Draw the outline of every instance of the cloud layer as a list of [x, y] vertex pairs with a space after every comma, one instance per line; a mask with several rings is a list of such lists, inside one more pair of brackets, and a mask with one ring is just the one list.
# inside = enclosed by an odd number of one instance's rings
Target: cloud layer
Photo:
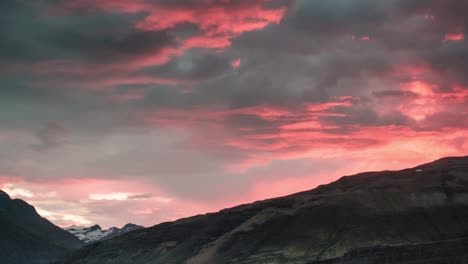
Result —
[[456, 0], [404, 1], [337, 0], [321, 1], [295, 0], [200, 0], [168, 1], [164, 0], [110, 1], [71, 0], [37, 1], [4, 0], [0, 4], [0, 77], [0, 187], [36, 205], [41, 213], [60, 225], [97, 223], [105, 225], [119, 225], [130, 222], [147, 225], [250, 201], [312, 188], [342, 175], [367, 170], [401, 168], [449, 155], [466, 155], [468, 148], [468, 79], [466, 73], [468, 57], [468, 2]]

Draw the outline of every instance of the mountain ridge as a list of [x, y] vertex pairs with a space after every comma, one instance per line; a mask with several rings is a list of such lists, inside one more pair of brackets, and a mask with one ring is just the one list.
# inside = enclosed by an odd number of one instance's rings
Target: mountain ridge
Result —
[[72, 254], [63, 262], [68, 264], [121, 263], [147, 263], [153, 261], [164, 263], [307, 263], [338, 258], [355, 249], [376, 246], [390, 246], [406, 244], [416, 244], [454, 239], [458, 239], [468, 233], [468, 157], [449, 157], [411, 168], [398, 171], [367, 172], [343, 177], [333, 183], [319, 186], [315, 189], [290, 195], [237, 206], [214, 213], [195, 216], [161, 224], [126, 234], [114, 239], [96, 243]]
[[132, 223], [128, 223], [121, 228], [113, 227], [104, 230], [98, 225], [94, 225], [90, 227], [75, 226], [71, 226], [63, 229], [75, 236], [82, 241], [87, 244], [93, 243], [99, 241], [110, 239], [132, 231], [144, 228], [144, 227]]
[[19, 264], [45, 264], [58, 259], [63, 256], [66, 252], [81, 247], [82, 243], [73, 236], [39, 215], [34, 207], [20, 199], [12, 199], [5, 191], [0, 191], [0, 263]]

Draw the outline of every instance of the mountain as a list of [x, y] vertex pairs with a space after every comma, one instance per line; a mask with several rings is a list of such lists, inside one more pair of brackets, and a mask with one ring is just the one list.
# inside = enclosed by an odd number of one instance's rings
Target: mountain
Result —
[[308, 191], [284, 197], [247, 204], [213, 213], [200, 215], [139, 230], [108, 240], [95, 243], [70, 254], [62, 263], [71, 264], [115, 264], [132, 263], [136, 264], [157, 263], [173, 264], [258, 263], [339, 263], [343, 264], [364, 263], [396, 263], [401, 264], [428, 263], [432, 264], [453, 263], [466, 263], [468, 249], [465, 238], [468, 234], [468, 157], [443, 159], [413, 168], [399, 171], [370, 172], [344, 177], [333, 183]]
[[67, 251], [78, 248], [82, 246], [82, 242], [70, 234], [43, 218], [36, 212], [35, 208], [24, 201], [19, 199], [11, 199], [7, 193], [0, 191], [0, 263], [17, 264], [45, 264], [56, 260], [64, 255]]
[[72, 226], [64, 229], [69, 232], [75, 236], [79, 239], [87, 244], [116, 237], [126, 233], [132, 231], [144, 228], [145, 227], [129, 223], [122, 227], [123, 228], [112, 227], [108, 229], [103, 230], [99, 225], [95, 225], [90, 227]]
[[423, 243], [410, 245], [388, 246], [380, 246], [356, 249], [346, 253], [343, 257], [321, 261], [314, 261], [307, 264], [355, 264], [372, 263], [379, 264], [383, 263], [414, 264], [463, 264], [468, 263], [468, 238], [462, 238], [460, 239], [447, 240], [428, 243]]

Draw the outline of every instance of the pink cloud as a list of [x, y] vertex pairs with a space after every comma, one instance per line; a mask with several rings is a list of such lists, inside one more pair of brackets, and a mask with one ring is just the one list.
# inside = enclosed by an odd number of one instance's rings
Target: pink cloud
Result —
[[146, 30], [162, 30], [170, 28], [182, 23], [192, 23], [198, 25], [207, 39], [211, 38], [216, 39], [216, 36], [224, 36], [229, 39], [245, 32], [261, 29], [269, 24], [274, 23], [279, 24], [287, 8], [283, 7], [275, 9], [268, 9], [263, 6], [266, 1], [252, 1], [239, 4], [233, 2], [227, 5], [212, 2], [203, 4], [198, 8], [179, 6], [173, 7], [153, 5], [151, 9], [142, 9], [139, 11], [149, 11], [150, 15], [136, 25], [138, 28]]
[[240, 67], [241, 63], [241, 60], [239, 59], [234, 60], [231, 64], [232, 66], [232, 67], [236, 68]]
[[340, 98], [336, 98], [339, 100], [322, 103], [307, 103], [306, 106], [307, 110], [311, 112], [315, 112], [320, 113], [328, 112], [328, 110], [332, 110], [333, 108], [340, 107], [347, 107], [352, 106], [352, 102], [351, 101], [352, 97], [344, 97]]
[[[106, 63], [98, 63], [84, 59], [69, 59], [47, 60], [27, 65], [0, 65], [12, 71], [17, 70], [27, 73], [31, 73], [44, 78], [43, 85], [39, 79], [36, 84], [47, 86], [54, 85], [67, 87], [92, 88], [106, 88], [120, 84], [167, 84], [174, 85], [181, 84], [181, 80], [166, 78], [161, 78], [147, 74], [135, 73], [145, 67], [165, 64], [174, 58], [180, 56], [190, 49], [199, 48], [222, 50], [231, 46], [231, 41], [242, 34], [248, 32], [262, 29], [271, 24], [279, 24], [286, 11], [286, 7], [282, 6], [274, 8], [267, 7], [269, 1], [264, 0], [223, 2], [215, 1], [202, 1], [196, 6], [184, 3], [159, 3], [145, 0], [131, 1], [123, 0], [107, 1], [74, 0], [62, 2], [57, 11], [62, 15], [77, 12], [93, 12], [97, 10], [113, 13], [146, 13], [146, 16], [134, 24], [134, 30], [147, 33], [152, 31], [171, 30], [180, 24], [189, 23], [196, 25], [200, 30], [187, 37], [177, 37], [171, 42], [162, 47], [155, 47], [154, 51], [150, 49], [144, 52], [134, 52], [127, 54], [118, 50], [108, 50], [110, 61]], [[232, 66], [236, 68], [241, 63], [235, 60]]]
[[[241, 196], [221, 195], [218, 199], [199, 201], [179, 197], [156, 185], [131, 177], [127, 179], [107, 179], [68, 177], [61, 180], [33, 181], [24, 178], [8, 176], [0, 177], [0, 188], [7, 186], [10, 191], [15, 189], [14, 198], [24, 199], [37, 207], [39, 212], [57, 224], [64, 226], [75, 224], [87, 225], [96, 223], [105, 226], [122, 225], [128, 222], [150, 225], [195, 214], [215, 211], [226, 207], [259, 199], [263, 199], [310, 189], [320, 184], [327, 183], [343, 175], [371, 170], [398, 169], [412, 166], [445, 156], [458, 155], [468, 151], [468, 144], [459, 140], [467, 135], [468, 129], [453, 129], [441, 131], [416, 131], [408, 127], [398, 126], [369, 126], [357, 125], [346, 135], [330, 133], [325, 130], [306, 127], [279, 128], [277, 132], [261, 133], [256, 130], [250, 130], [245, 134], [231, 134], [225, 131], [233, 128], [222, 122], [215, 129], [212, 136], [203, 131], [205, 141], [197, 146], [210, 147], [205, 144], [224, 145], [246, 154], [245, 158], [226, 164], [226, 173], [232, 173], [237, 177], [253, 177], [254, 181], [250, 183]], [[267, 168], [276, 161], [293, 161], [298, 159], [315, 160], [325, 159], [340, 160], [347, 165], [336, 169], [331, 167], [324, 171], [318, 172], [313, 170], [294, 173], [294, 168], [289, 169], [289, 175], [274, 170], [255, 172], [259, 168]], [[263, 106], [260, 111], [250, 109], [242, 111], [233, 111], [253, 114], [276, 113], [275, 115], [265, 115], [272, 122], [283, 121], [300, 114], [293, 111], [274, 110]], [[206, 121], [220, 120], [232, 114], [226, 110], [219, 110], [219, 113], [210, 113], [206, 118], [198, 120], [204, 126]], [[179, 120], [179, 126], [185, 129], [196, 123]], [[189, 116], [188, 111], [176, 113], [180, 118]], [[321, 107], [322, 111], [330, 111], [330, 107]], [[203, 112], [194, 112], [192, 118]], [[401, 159], [401, 153], [405, 153], [405, 157]], [[296, 124], [287, 122], [278, 124]]]
[[[222, 106], [204, 106], [193, 109], [166, 109], [144, 114], [146, 122], [161, 127], [170, 127], [194, 131], [191, 141], [196, 142], [198, 147], [211, 148], [223, 147], [246, 153], [246, 159], [227, 165], [226, 170], [240, 172], [258, 166], [262, 166], [274, 160], [291, 159], [302, 157], [317, 157], [315, 153], [339, 152], [346, 156], [361, 152], [382, 151], [387, 156], [398, 156], [398, 152], [404, 153], [411, 152], [417, 153], [417, 157], [410, 162], [429, 160], [423, 149], [432, 144], [437, 144], [431, 157], [459, 154], [460, 147], [454, 147], [452, 143], [466, 131], [465, 127], [454, 120], [449, 124], [453, 127], [445, 127], [449, 123], [441, 121], [444, 112], [463, 114], [468, 96], [465, 88], [456, 85], [450, 90], [442, 92], [437, 83], [427, 77], [439, 77], [431, 68], [423, 64], [396, 66], [383, 76], [392, 79], [408, 79], [393, 83], [397, 95], [406, 97], [384, 97], [363, 100], [357, 97], [346, 96], [331, 98], [328, 102], [316, 103], [306, 103], [292, 107], [284, 107], [265, 105], [233, 109], [227, 109]], [[408, 119], [404, 122], [393, 124], [377, 124], [345, 123], [352, 118], [353, 110], [368, 107], [375, 110], [378, 118], [384, 119], [396, 112]], [[232, 117], [240, 115], [252, 116], [265, 121], [261, 126], [249, 125], [237, 126], [231, 123]], [[414, 150], [408, 149], [407, 146], [415, 146]]]
[[236, 37], [246, 32], [262, 29], [270, 24], [279, 24], [281, 21], [286, 11], [286, 7], [283, 6], [272, 9], [265, 7], [269, 0], [240, 1], [224, 2], [204, 1], [195, 6], [182, 3], [178, 4], [163, 4], [143, 0], [135, 1], [127, 1], [123, 0], [115, 1], [103, 1], [75, 0], [64, 3], [63, 8], [66, 10], [72, 10], [91, 7], [109, 12], [118, 12], [131, 13], [144, 12], [148, 14], [145, 18], [137, 22], [135, 26], [138, 29], [148, 31], [157, 31], [171, 29], [180, 24], [189, 23], [197, 25], [201, 29], [201, 34], [194, 36], [182, 41], [183, 43], [181, 49], [187, 49], [197, 47], [216, 49], [225, 48], [231, 45], [231, 40]]
[[200, 36], [196, 36], [194, 37], [189, 38], [184, 42], [183, 49], [198, 48], [220, 49], [221, 49], [229, 47], [231, 43], [229, 38], [225, 36], [215, 37]]
[[[117, 214], [119, 210], [130, 210], [147, 207], [156, 207], [167, 208], [180, 202], [156, 187], [142, 182], [131, 180], [113, 180], [86, 178], [65, 178], [61, 180], [47, 181], [31, 181], [21, 177], [2, 177], [0, 188], [9, 193], [14, 198], [19, 198], [25, 200], [35, 206], [39, 213], [61, 226], [68, 226], [74, 224], [81, 225], [100, 224], [107, 226], [118, 224], [122, 225], [130, 221], [137, 222], [147, 225], [151, 225], [158, 221], [155, 215], [151, 215], [154, 219], [149, 216], [125, 219]], [[191, 213], [190, 208], [179, 207], [188, 211], [187, 216]], [[110, 211], [98, 213], [101, 209]], [[112, 207], [120, 208], [115, 212]], [[179, 218], [178, 215], [171, 218]]]
[[451, 34], [446, 34], [444, 38], [444, 41], [459, 41], [464, 40], [464, 34], [462, 33], [449, 33]]
[[370, 36], [363, 36], [357, 37], [356, 35], [352, 35], [351, 38], [353, 41], [357, 40], [366, 41], [370, 41]]

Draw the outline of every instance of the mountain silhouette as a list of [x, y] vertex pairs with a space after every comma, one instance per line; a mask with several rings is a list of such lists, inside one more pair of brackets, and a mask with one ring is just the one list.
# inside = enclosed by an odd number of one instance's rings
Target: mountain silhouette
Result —
[[82, 242], [72, 235], [51, 223], [47, 219], [43, 218], [36, 212], [35, 208], [24, 201], [19, 199], [11, 199], [7, 193], [0, 191], [0, 263], [17, 264], [44, 264], [49, 263], [63, 256], [67, 251], [78, 248], [82, 246]]
[[239, 206], [214, 213], [196, 216], [162, 224], [128, 233], [116, 238], [87, 246], [69, 255], [62, 263], [73, 264], [132, 263], [136, 264], [157, 263], [173, 264], [258, 263], [380, 263], [467, 263], [468, 252], [466, 236], [468, 232], [468, 157], [453, 157], [440, 160], [413, 168], [397, 171], [370, 172], [344, 177], [333, 183], [321, 186], [313, 190]]

